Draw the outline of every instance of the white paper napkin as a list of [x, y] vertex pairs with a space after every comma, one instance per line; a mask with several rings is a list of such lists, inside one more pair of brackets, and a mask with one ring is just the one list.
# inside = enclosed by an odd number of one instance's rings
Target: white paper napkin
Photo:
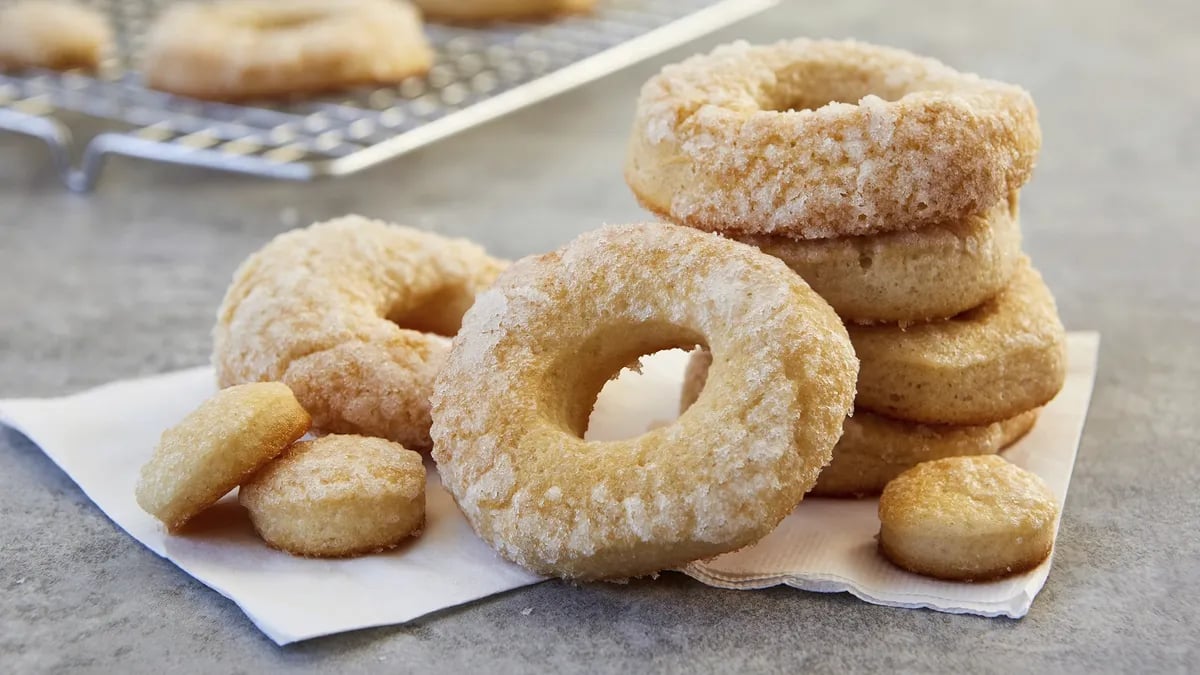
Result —
[[[109, 517], [143, 544], [237, 604], [277, 644], [361, 628], [405, 622], [431, 612], [539, 581], [537, 577], [500, 559], [474, 535], [431, 470], [428, 488], [427, 523], [424, 535], [394, 551], [356, 559], [328, 561], [301, 559], [267, 548], [256, 536], [232, 495], [199, 518], [186, 536], [170, 536], [134, 503], [133, 490], [139, 468], [150, 455], [159, 435], [214, 392], [213, 375], [207, 367], [136, 380], [122, 381], [63, 398], [0, 401], [0, 421], [24, 433], [61, 467]], [[853, 501], [809, 499], [771, 535], [751, 548], [688, 566], [684, 572], [705, 583], [726, 588], [759, 588], [783, 583], [811, 591], [847, 591], [873, 603], [992, 615], [1023, 616], [1048, 575], [1050, 562], [1011, 580], [981, 584], [960, 584], [932, 581], [894, 569], [875, 554], [876, 500]], [[1033, 432], [1005, 454], [1009, 459], [1041, 475], [1062, 500], [1065, 496], [1094, 377], [1098, 335], [1091, 333], [1070, 335], [1070, 372], [1063, 392], [1046, 408]], [[609, 384], [600, 397], [587, 438], [624, 438], [675, 419], [685, 353], [674, 350], [643, 359], [643, 375], [628, 374]]]

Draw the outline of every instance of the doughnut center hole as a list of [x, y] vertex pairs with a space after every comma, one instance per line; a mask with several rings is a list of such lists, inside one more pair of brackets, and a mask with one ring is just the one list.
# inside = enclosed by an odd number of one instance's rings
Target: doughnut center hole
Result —
[[455, 336], [461, 327], [462, 316], [474, 301], [473, 295], [461, 289], [453, 287], [442, 287], [426, 294], [397, 303], [386, 312], [385, 318], [401, 328], [451, 338]]
[[291, 9], [285, 9], [276, 13], [240, 16], [238, 22], [245, 26], [259, 30], [267, 31], [296, 29], [313, 23], [325, 17], [325, 12], [313, 10]]
[[588, 441], [616, 441], [634, 438], [654, 429], [672, 424], [679, 416], [679, 387], [691, 350], [684, 348], [670, 348], [642, 355], [615, 373], [603, 386], [594, 402], [583, 438]]
[[873, 72], [861, 64], [849, 63], [822, 63], [800, 62], [791, 64], [777, 71], [775, 84], [765, 92], [767, 99], [761, 101], [765, 110], [780, 112], [812, 111], [834, 103], [843, 103], [855, 105], [866, 96], [873, 95], [887, 101], [897, 100], [905, 94], [902, 84], [897, 81], [888, 81], [886, 72]]

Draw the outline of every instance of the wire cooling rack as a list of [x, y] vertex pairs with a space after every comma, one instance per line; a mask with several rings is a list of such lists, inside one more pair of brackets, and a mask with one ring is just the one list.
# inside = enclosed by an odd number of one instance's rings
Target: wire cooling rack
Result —
[[[285, 103], [222, 104], [195, 100], [144, 88], [136, 68], [144, 34], [156, 15], [171, 0], [91, 0], [89, 4], [110, 15], [117, 39], [115, 49], [96, 74], [31, 70], [0, 75], [0, 129], [31, 135], [44, 140], [67, 187], [84, 192], [95, 186], [107, 155], [115, 154], [279, 178], [301, 180], [354, 173], [439, 139], [589, 81], [765, 9], [778, 0], [600, 0], [595, 12], [539, 23], [501, 23], [474, 27], [427, 24], [427, 32], [437, 56], [429, 75], [386, 87], [353, 89], [336, 95]], [[60, 119], [63, 110], [119, 124], [121, 130], [102, 132], [77, 149], [69, 127]]]

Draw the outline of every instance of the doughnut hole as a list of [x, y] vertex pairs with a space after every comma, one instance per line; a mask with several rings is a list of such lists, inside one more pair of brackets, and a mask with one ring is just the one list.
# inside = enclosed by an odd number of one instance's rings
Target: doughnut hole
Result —
[[[636, 371], [641, 357], [672, 349], [691, 349], [697, 346], [707, 346], [706, 340], [694, 330], [658, 321], [650, 321], [636, 324], [622, 323], [600, 326], [568, 356], [560, 359], [551, 371], [553, 375], [540, 404], [548, 417], [559, 422], [561, 426], [582, 439], [587, 434], [597, 402], [603, 390], [614, 383], [626, 371], [626, 377], [637, 377]], [[621, 440], [631, 436], [606, 437], [602, 440]]]
[[458, 333], [461, 324], [462, 316], [474, 301], [474, 295], [471, 290], [460, 285], [447, 285], [435, 289], [431, 292], [419, 297], [408, 298], [388, 309], [384, 317], [401, 328], [451, 338]]
[[909, 92], [893, 83], [889, 83], [881, 72], [872, 72], [859, 64], [841, 63], [800, 62], [789, 64], [776, 72], [775, 86], [765, 88], [766, 100], [761, 101], [764, 110], [783, 112], [815, 110], [834, 103], [857, 104], [864, 96], [873, 95], [887, 101], [895, 101]]
[[310, 8], [288, 8], [283, 5], [270, 12], [256, 12], [243, 14], [234, 18], [237, 24], [260, 31], [278, 31], [298, 29], [322, 20], [329, 15], [326, 11]]
[[[676, 384], [689, 370], [689, 351], [682, 349], [667, 349], [644, 355], [618, 372], [603, 386], [590, 416], [584, 440], [591, 441], [618, 441], [634, 438], [642, 433], [668, 425], [675, 421], [686, 407], [679, 404], [679, 390]], [[630, 393], [639, 389], [637, 399], [631, 399]], [[697, 398], [704, 383], [700, 383], [695, 392]], [[706, 351], [698, 353], [711, 354]]]

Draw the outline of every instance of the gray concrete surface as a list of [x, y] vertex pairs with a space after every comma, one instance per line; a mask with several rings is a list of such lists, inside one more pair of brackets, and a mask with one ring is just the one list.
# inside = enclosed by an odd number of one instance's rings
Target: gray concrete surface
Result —
[[729, 39], [769, 40], [793, 35], [849, 36], [906, 47], [1030, 88], [1039, 104], [1046, 142], [1039, 168], [1022, 201], [1027, 247], [1055, 291], [1068, 327], [1103, 332], [1099, 376], [1049, 582], [1024, 621], [995, 620], [868, 606], [848, 596], [807, 594], [788, 589], [742, 592], [713, 590], [675, 575], [624, 586], [547, 583], [413, 622], [277, 648], [258, 633], [235, 606], [144, 549], [114, 526], [30, 442], [7, 430], [0, 437], [0, 671], [161, 672], [364, 671], [507, 672], [538, 670], [617, 672], [714, 670], [735, 671], [1182, 672], [1198, 670], [1200, 475], [1200, 293], [1196, 271], [1200, 243], [1200, 38], [1200, 6], [1194, 3], [880, 2], [792, 2], [715, 36], [356, 177], [314, 184], [281, 183], [118, 159], [93, 196], [67, 195], [34, 143], [0, 136], [0, 396], [61, 394], [118, 378], [201, 364], [208, 357], [211, 316], [235, 264], [286, 226], [354, 211], [472, 237], [507, 257], [546, 250], [599, 223], [644, 219], [619, 177], [623, 144], [637, 86], [662, 64]]

